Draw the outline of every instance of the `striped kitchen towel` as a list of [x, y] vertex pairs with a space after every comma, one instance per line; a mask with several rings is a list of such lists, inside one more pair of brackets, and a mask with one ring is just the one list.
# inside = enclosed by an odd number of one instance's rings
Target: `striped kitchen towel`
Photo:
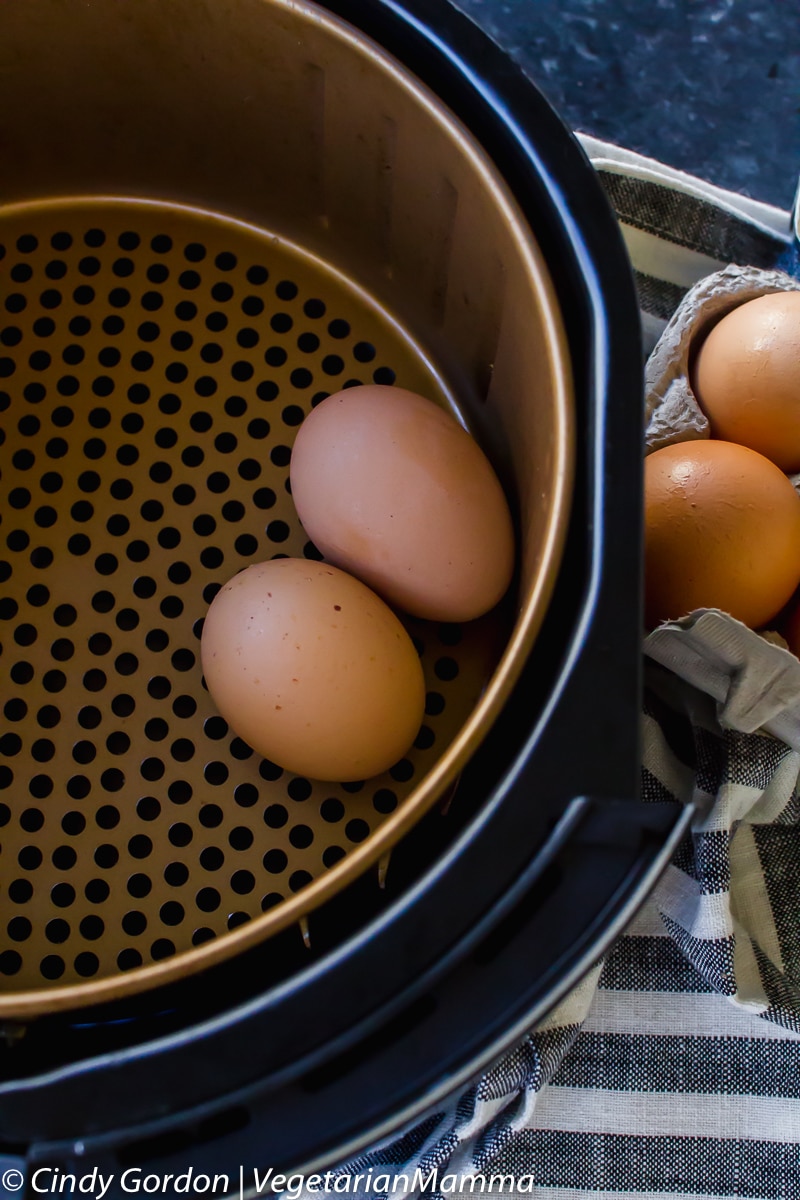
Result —
[[791, 217], [785, 210], [722, 189], [638, 154], [585, 135], [578, 135], [598, 174], [618, 218], [637, 283], [646, 354], [650, 352], [688, 289], [701, 279], [731, 263], [762, 268], [795, 269], [796, 253], [791, 233]]
[[[766, 731], [720, 723], [718, 701], [700, 669], [667, 670], [656, 658], [645, 658], [642, 802], [676, 799], [697, 806], [693, 827], [651, 898], [620, 942], [573, 993], [492, 1070], [421, 1124], [341, 1168], [350, 1195], [491, 1193], [551, 1200], [606, 1196], [615, 1200], [733, 1200], [799, 1200], [800, 1191], [800, 749]], [[581, 137], [620, 221], [636, 276], [645, 341], [649, 353], [684, 294], [695, 282], [729, 263], [793, 269], [789, 213], [720, 189], [620, 148]]]

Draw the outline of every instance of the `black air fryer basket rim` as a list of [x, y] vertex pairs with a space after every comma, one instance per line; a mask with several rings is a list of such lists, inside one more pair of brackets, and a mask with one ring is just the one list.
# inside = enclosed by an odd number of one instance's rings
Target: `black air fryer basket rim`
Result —
[[[686, 818], [635, 803], [638, 774], [639, 629], [638, 616], [640, 563], [636, 485], [620, 486], [640, 461], [641, 359], [635, 294], [619, 231], [594, 174], [577, 143], [537, 90], [473, 24], [447, 4], [422, 18], [420, 4], [335, 0], [327, 6], [372, 36], [419, 74], [493, 152], [493, 156], [540, 235], [545, 256], [560, 266], [556, 282], [567, 319], [586, 420], [584, 511], [576, 506], [573, 544], [584, 548], [576, 576], [563, 586], [572, 597], [569, 628], [560, 635], [550, 694], [533, 730], [522, 709], [530, 679], [521, 681], [504, 722], [471, 775], [491, 798], [453, 852], [426, 874], [423, 884], [350, 942], [344, 962], [332, 955], [282, 989], [255, 998], [193, 1029], [189, 989], [171, 994], [169, 1004], [186, 1004], [188, 1021], [179, 1033], [30, 1077], [4, 1088], [2, 1127], [8, 1141], [39, 1144], [35, 1157], [58, 1150], [43, 1143], [82, 1135], [86, 1154], [108, 1152], [148, 1128], [154, 1131], [189, 1122], [201, 1103], [207, 1115], [226, 1107], [237, 1088], [245, 1088], [253, 1114], [266, 1108], [257, 1095], [277, 1100], [307, 1069], [313, 1051], [317, 1068], [376, 1028], [402, 988], [369, 997], [373, 1013], [343, 1012], [344, 1001], [365, 978], [378, 982], [394, 945], [413, 946], [428, 965], [457, 945], [462, 969], [478, 921], [523, 873], [543, 838], [541, 825], [520, 841], [523, 812], [538, 781], [544, 780], [548, 820], [556, 820], [575, 798], [589, 794], [628, 800], [624, 805], [578, 802], [608, 826], [607, 835], [588, 838], [592, 849], [626, 828], [608, 895], [579, 897], [571, 955], [562, 948], [538, 981], [520, 979], [519, 993], [508, 1001], [518, 1016], [507, 1036], [538, 1016], [587, 968], [643, 898], [666, 861]], [[289, 1143], [269, 1145], [269, 1126], [258, 1132], [259, 1159], [287, 1165], [337, 1159], [393, 1126], [428, 1107], [433, 1092], [413, 1086], [423, 1076], [412, 1030], [406, 1036], [408, 1076], [385, 1089], [360, 1089], [336, 1125], [311, 1115]], [[470, 1049], [459, 1064], [458, 1080], [474, 1074], [503, 1049], [503, 1039], [480, 1035], [481, 1013], [459, 1015], [472, 1029]], [[617, 704], [614, 739], [592, 721], [604, 690]], [[284, 1065], [264, 1062], [265, 1039], [280, 1045], [286, 1028], [295, 1033]], [[333, 1114], [348, 1078], [347, 1066], [329, 1085], [323, 1108]], [[592, 926], [593, 899], [605, 910], [605, 931], [595, 929], [588, 945], [581, 935]], [[317, 1018], [303, 1047], [291, 1013]], [[563, 752], [575, 728], [581, 728], [580, 756]], [[216, 1144], [220, 1154], [244, 1148], [245, 1128], [236, 1140]], [[434, 1057], [425, 1068], [439, 1073], [438, 1095], [446, 1065]], [[432, 939], [423, 949], [413, 935], [427, 929]], [[618, 604], [627, 615], [622, 627], [615, 614]], [[629, 530], [629, 538], [614, 537], [615, 527]], [[331, 987], [336, 970], [342, 986]]]

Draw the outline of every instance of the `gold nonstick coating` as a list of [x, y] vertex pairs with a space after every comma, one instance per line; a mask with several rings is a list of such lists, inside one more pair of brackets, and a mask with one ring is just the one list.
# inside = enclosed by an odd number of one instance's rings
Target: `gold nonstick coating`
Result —
[[[569, 517], [574, 451], [570, 358], [553, 284], [533, 232], [487, 153], [427, 87], [358, 30], [304, 0], [139, 0], [121, 8], [114, 0], [5, 0], [0, 7], [0, 138], [8, 166], [0, 181], [0, 1016], [19, 1020], [126, 996], [203, 970], [299, 921], [386, 855], [424, 812], [447, 799], [516, 682], [550, 601]], [[499, 471], [518, 523], [518, 574], [507, 602], [487, 618], [458, 627], [408, 621], [423, 664], [428, 691], [424, 725], [406, 757], [380, 778], [339, 787], [295, 776], [254, 754], [221, 719], [203, 685], [198, 650], [203, 618], [216, 589], [242, 567], [281, 554], [314, 556], [286, 489], [293, 436], [315, 400], [350, 383], [395, 382], [450, 407], [474, 433]]]
[[428, 690], [425, 719], [413, 749], [388, 772], [365, 783], [338, 786], [294, 776], [255, 754], [219, 716], [202, 680], [198, 651], [204, 613], [220, 585], [248, 564], [279, 555], [319, 557], [296, 517], [288, 487], [291, 443], [304, 414], [333, 389], [371, 381], [400, 384], [444, 400], [441, 387], [417, 348], [362, 295], [298, 251], [234, 222], [159, 204], [75, 202], [26, 206], [0, 218], [6, 288], [0, 333], [3, 423], [11, 446], [0, 485], [4, 553], [0, 572], [3, 676], [2, 787], [4, 931], [0, 968], [5, 988], [32, 989], [104, 978], [166, 959], [221, 935], [296, 896], [379, 828], [440, 757], [473, 708], [503, 645], [496, 617], [462, 626], [406, 622], [422, 657]]

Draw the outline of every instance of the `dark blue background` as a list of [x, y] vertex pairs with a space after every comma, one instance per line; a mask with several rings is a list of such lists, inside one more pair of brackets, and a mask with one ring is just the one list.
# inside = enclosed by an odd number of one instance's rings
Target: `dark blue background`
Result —
[[457, 4], [499, 42], [535, 80], [571, 127], [622, 144], [738, 192], [790, 209], [800, 168], [800, 2], [796, 0], [456, 0]]

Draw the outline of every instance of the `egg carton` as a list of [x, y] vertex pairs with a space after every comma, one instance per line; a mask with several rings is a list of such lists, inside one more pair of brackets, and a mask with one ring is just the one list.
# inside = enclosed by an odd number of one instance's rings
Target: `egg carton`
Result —
[[[788, 648], [780, 629], [780, 615], [773, 629], [754, 631], [720, 609], [697, 609], [681, 618], [663, 623], [644, 637], [645, 655], [713, 697], [721, 727], [746, 733], [764, 731], [800, 751], [800, 661]], [[800, 291], [800, 281], [782, 271], [730, 265], [701, 279], [684, 296], [647, 360], [645, 370], [645, 454], [668, 445], [711, 437], [710, 427], [693, 391], [690, 373], [692, 346], [711, 326], [742, 303], [776, 291]], [[800, 474], [788, 476], [800, 492]]]
[[[696, 398], [690, 380], [690, 357], [693, 344], [724, 316], [743, 303], [776, 291], [800, 291], [800, 281], [782, 271], [732, 265], [703, 278], [688, 291], [666, 327], [647, 361], [645, 372], [645, 389], [646, 449], [648, 453], [668, 445], [688, 440], [710, 438], [709, 423]], [[797, 488], [800, 479], [798, 475], [791, 477]]]

